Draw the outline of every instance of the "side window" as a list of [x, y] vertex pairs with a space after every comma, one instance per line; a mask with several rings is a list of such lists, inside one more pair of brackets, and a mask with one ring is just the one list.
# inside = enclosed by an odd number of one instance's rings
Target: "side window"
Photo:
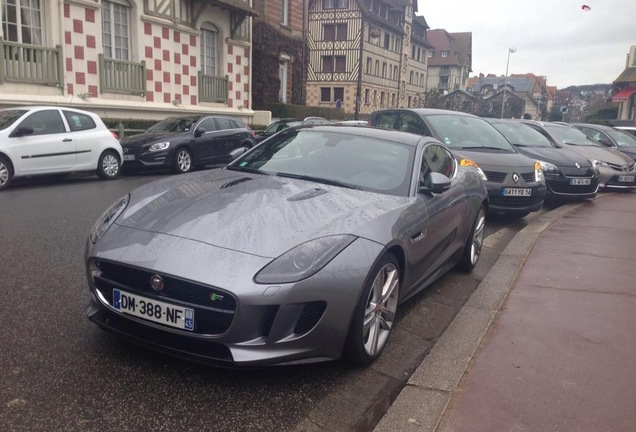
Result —
[[406, 112], [400, 119], [400, 124], [398, 130], [412, 133], [420, 135], [430, 136], [430, 132], [429, 134], [428, 131], [421, 118], [415, 114], [411, 112]]
[[67, 111], [63, 111], [63, 112], [71, 131], [81, 131], [88, 130], [96, 128], [96, 125], [93, 119], [89, 116], [85, 114], [75, 112]]
[[217, 118], [216, 121], [219, 130], [224, 130], [233, 129], [234, 127], [233, 123], [228, 119], [224, 118]]
[[237, 120], [232, 119], [231, 121], [230, 119], [231, 125], [232, 123], [232, 128], [238, 129], [241, 128], [246, 128], [246, 125], [241, 122]]
[[395, 129], [396, 118], [399, 113], [390, 112], [388, 113], [384, 113], [378, 114], [374, 121], [373, 126], [384, 129]]
[[451, 179], [455, 173], [455, 165], [454, 158], [448, 149], [442, 146], [435, 144], [430, 144], [424, 149], [420, 173], [419, 186], [427, 186], [428, 175], [432, 172], [441, 173]]
[[202, 120], [197, 127], [198, 128], [203, 128], [207, 132], [218, 130], [217, 129], [215, 122], [213, 118], [207, 118], [203, 120]]
[[21, 123], [19, 127], [25, 127], [32, 128], [34, 131], [32, 135], [41, 135], [63, 133], [66, 131], [61, 117], [58, 110], [44, 110], [32, 114]]

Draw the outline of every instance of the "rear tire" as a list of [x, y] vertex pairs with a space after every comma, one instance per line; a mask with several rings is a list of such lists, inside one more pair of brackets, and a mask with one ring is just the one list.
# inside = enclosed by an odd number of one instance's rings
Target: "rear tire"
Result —
[[174, 169], [177, 173], [182, 174], [192, 171], [194, 167], [193, 164], [191, 152], [186, 148], [182, 147], [183, 148], [178, 148], [175, 154], [174, 165]]
[[387, 253], [373, 268], [354, 312], [352, 321], [344, 351], [342, 356], [349, 362], [358, 366], [367, 366], [377, 359], [385, 347], [393, 327], [398, 305], [400, 286], [400, 268], [397, 260], [393, 254]]
[[5, 189], [11, 184], [14, 174], [12, 166], [8, 160], [4, 157], [0, 155], [0, 191]]
[[476, 265], [481, 254], [483, 243], [485, 228], [485, 210], [483, 205], [481, 205], [478, 211], [469, 235], [465, 244], [462, 256], [456, 267], [464, 271], [471, 271]]
[[111, 180], [116, 178], [120, 175], [121, 171], [121, 163], [118, 156], [115, 152], [111, 151], [104, 151], [100, 156], [98, 162], [97, 171], [97, 175], [102, 179], [107, 180]]

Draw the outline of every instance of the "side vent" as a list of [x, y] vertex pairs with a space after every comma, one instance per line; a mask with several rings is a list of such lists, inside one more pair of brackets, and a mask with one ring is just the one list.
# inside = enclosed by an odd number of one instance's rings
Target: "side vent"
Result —
[[242, 177], [237, 179], [228, 182], [220, 186], [219, 189], [224, 189], [229, 188], [241, 183], [252, 180], [252, 178], [250, 177]]

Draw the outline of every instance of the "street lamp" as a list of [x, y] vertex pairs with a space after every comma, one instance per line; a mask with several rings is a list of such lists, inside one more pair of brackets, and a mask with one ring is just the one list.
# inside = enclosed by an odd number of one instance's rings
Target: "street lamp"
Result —
[[504, 81], [504, 92], [502, 106], [501, 113], [501, 117], [499, 118], [503, 118], [504, 114], [504, 110], [506, 101], [506, 95], [507, 97], [506, 90], [506, 81], [508, 74], [510, 55], [512, 53], [516, 52], [516, 48], [509, 48], [508, 51], [507, 59], [506, 70]]

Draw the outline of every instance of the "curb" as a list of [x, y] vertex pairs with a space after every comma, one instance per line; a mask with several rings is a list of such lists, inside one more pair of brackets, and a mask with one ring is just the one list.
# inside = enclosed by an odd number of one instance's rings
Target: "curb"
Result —
[[519, 231], [503, 252], [422, 363], [412, 375], [403, 389], [375, 428], [373, 432], [435, 432], [448, 408], [450, 402], [478, 349], [484, 336], [486, 335], [501, 307], [514, 285], [518, 274], [539, 236], [557, 220], [587, 203], [582, 202], [566, 204], [541, 216]]

